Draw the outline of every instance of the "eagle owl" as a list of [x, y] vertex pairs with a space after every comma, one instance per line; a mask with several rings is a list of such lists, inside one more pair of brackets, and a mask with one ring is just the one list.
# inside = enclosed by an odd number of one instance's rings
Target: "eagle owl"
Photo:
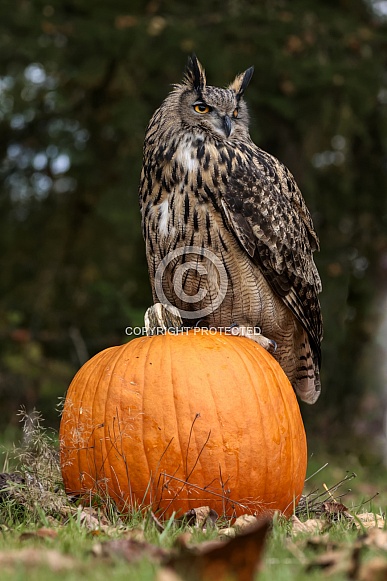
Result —
[[189, 59], [183, 82], [176, 85], [153, 115], [147, 128], [143, 153], [143, 165], [139, 192], [143, 232], [154, 301], [173, 305], [179, 309], [185, 325], [224, 328], [253, 338], [268, 348], [275, 346], [274, 357], [278, 360], [300, 398], [314, 404], [320, 393], [319, 371], [321, 356], [322, 323], [318, 295], [322, 285], [312, 255], [319, 244], [308, 209], [291, 173], [281, 162], [255, 145], [250, 138], [248, 109], [243, 96], [253, 74], [252, 66], [241, 74], [225, 89], [207, 85], [205, 71], [194, 55]]

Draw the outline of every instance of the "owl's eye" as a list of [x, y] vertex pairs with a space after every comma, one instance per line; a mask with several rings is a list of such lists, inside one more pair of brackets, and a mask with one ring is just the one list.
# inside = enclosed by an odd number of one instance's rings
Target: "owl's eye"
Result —
[[198, 103], [194, 105], [194, 109], [197, 113], [204, 114], [208, 113], [213, 109], [207, 105], [203, 103]]
[[238, 108], [234, 109], [233, 113], [233, 117], [236, 118], [238, 117], [238, 109], [236, 109]]

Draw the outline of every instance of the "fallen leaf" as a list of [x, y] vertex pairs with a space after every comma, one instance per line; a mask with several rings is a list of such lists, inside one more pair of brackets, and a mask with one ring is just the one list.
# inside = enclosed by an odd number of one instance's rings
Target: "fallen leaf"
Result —
[[343, 547], [343, 543], [337, 542], [338, 541], [333, 541], [329, 533], [325, 533], [320, 535], [310, 536], [306, 539], [306, 545], [310, 548], [317, 550], [321, 548], [327, 550], [336, 550]]
[[301, 550], [299, 546], [292, 540], [293, 539], [287, 538], [285, 542], [287, 550], [292, 553], [297, 560], [304, 566], [308, 565], [309, 562], [305, 554], [304, 550]]
[[348, 511], [348, 509], [344, 504], [334, 501], [327, 501], [322, 503], [322, 508], [324, 512], [329, 513], [337, 514]]
[[323, 530], [325, 523], [320, 519], [309, 519], [303, 522], [299, 520], [297, 516], [293, 515], [290, 520], [292, 524], [292, 533], [296, 535], [302, 533], [315, 534]]
[[189, 550], [191, 541], [193, 537], [193, 533], [187, 530], [186, 530], [177, 537], [175, 541], [174, 546], [180, 551], [187, 549]]
[[165, 564], [167, 568], [171, 569], [184, 581], [253, 581], [261, 559], [267, 533], [271, 524], [270, 520], [262, 519], [234, 539], [223, 541], [209, 541], [185, 550], [182, 554], [170, 557]]
[[128, 540], [134, 540], [138, 542], [145, 542], [145, 536], [144, 529], [140, 527], [137, 527], [126, 531], [122, 533], [120, 537], [123, 541], [125, 539]]
[[332, 520], [336, 520], [341, 517], [344, 517], [346, 520], [353, 521], [354, 517], [349, 513], [348, 508], [344, 504], [334, 501], [326, 501], [328, 502], [323, 502], [321, 506], [322, 510], [322, 514], [328, 517]]
[[379, 549], [387, 551], [387, 531], [381, 529], [376, 527], [373, 527], [368, 529], [366, 533], [362, 538], [362, 542], [365, 546]]
[[183, 515], [179, 521], [183, 521], [187, 524], [205, 530], [209, 526], [214, 527], [215, 524], [218, 518], [218, 515], [215, 510], [214, 510], [208, 506], [202, 506], [204, 507], [195, 508], [188, 511]]
[[98, 528], [94, 529], [91, 529], [88, 534], [94, 538], [99, 537], [105, 537], [107, 531], [102, 530]]
[[165, 550], [154, 545], [132, 539], [114, 539], [116, 540], [107, 541], [95, 544], [92, 549], [92, 553], [95, 557], [106, 558], [117, 557], [125, 559], [127, 562], [131, 563], [136, 562], [144, 558], [156, 563], [160, 563], [167, 558], [168, 552]]
[[344, 574], [352, 579], [356, 578], [359, 567], [360, 549], [361, 549], [360, 545], [356, 544], [350, 548], [339, 550], [334, 550], [328, 551], [314, 558], [307, 566], [307, 571], [310, 571], [314, 569], [323, 569], [325, 573], [330, 575], [339, 574]]
[[79, 506], [79, 516], [78, 516], [80, 523], [84, 525], [88, 530], [93, 531], [97, 530], [106, 531], [109, 529], [109, 521], [101, 514], [94, 509], [90, 507], [83, 508]]
[[355, 515], [354, 520], [354, 524], [357, 528], [361, 530], [365, 529], [374, 528], [384, 529], [386, 525], [385, 518], [379, 515], [372, 513], [364, 513]]
[[161, 567], [157, 572], [155, 579], [155, 581], [184, 581], [174, 570], [169, 567]]
[[221, 540], [223, 538], [221, 537], [234, 538], [238, 535], [237, 531], [238, 530], [233, 527], [227, 527], [225, 528], [219, 529], [218, 533]]
[[46, 538], [53, 539], [58, 536], [58, 530], [51, 528], [43, 527], [34, 531], [26, 531], [20, 535], [19, 540], [22, 541], [33, 539], [48, 539]]
[[256, 525], [259, 519], [255, 515], [244, 514], [237, 518], [231, 527], [220, 528], [218, 532], [221, 539], [223, 537], [231, 538], [235, 538], [239, 534], [243, 533], [244, 530], [248, 530], [252, 525]]
[[369, 561], [361, 566], [358, 578], [358, 581], [385, 581], [387, 578], [387, 560], [379, 557], [377, 557]]
[[247, 514], [246, 514], [239, 516], [235, 521], [232, 526], [238, 530], [238, 533], [242, 533], [244, 530], [248, 530], [252, 525], [256, 525], [258, 522], [258, 518], [255, 516]]
[[7, 568], [8, 569], [19, 568], [21, 564], [27, 568], [42, 566], [42, 565], [46, 566], [54, 572], [73, 570], [76, 565], [76, 561], [71, 557], [63, 554], [55, 550], [28, 548], [18, 550], [0, 551], [0, 568], [3, 569]]

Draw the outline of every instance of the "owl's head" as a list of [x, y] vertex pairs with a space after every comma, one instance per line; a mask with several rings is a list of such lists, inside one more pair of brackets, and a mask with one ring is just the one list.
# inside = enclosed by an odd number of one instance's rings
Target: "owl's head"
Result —
[[219, 88], [207, 85], [205, 71], [197, 58], [194, 54], [189, 59], [182, 85], [176, 85], [172, 94], [178, 109], [178, 114], [183, 125], [191, 129], [195, 129], [204, 134], [209, 134], [217, 140], [227, 139], [235, 137], [245, 137], [248, 133], [249, 118], [246, 104], [243, 99], [243, 95], [252, 77], [254, 68], [250, 67], [243, 73], [238, 75], [227, 88]]

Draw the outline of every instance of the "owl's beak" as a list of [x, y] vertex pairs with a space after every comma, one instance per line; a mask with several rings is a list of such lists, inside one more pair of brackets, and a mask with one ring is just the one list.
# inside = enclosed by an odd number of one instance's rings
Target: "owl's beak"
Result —
[[223, 119], [223, 126], [227, 137], [230, 136], [232, 127], [231, 120], [229, 116], [227, 115], [225, 115]]

